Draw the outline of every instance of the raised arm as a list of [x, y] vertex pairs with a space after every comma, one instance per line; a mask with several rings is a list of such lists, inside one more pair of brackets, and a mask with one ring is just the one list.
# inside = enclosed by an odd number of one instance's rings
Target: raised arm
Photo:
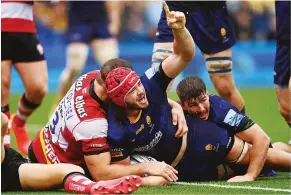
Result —
[[175, 78], [190, 62], [193, 59], [194, 55], [194, 41], [191, 35], [185, 26], [186, 20], [186, 18], [183, 12], [170, 11], [166, 3], [166, 2], [163, 1], [163, 6], [166, 14], [168, 26], [172, 29], [174, 37], [173, 49], [173, 53], [166, 59], [163, 61], [162, 66], [163, 70], [167, 76], [171, 78]]

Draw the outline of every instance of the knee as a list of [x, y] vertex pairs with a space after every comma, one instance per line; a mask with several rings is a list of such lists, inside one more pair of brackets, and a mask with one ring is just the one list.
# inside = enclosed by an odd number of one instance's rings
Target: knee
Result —
[[70, 173], [74, 172], [83, 173], [83, 174], [85, 173], [83, 169], [84, 168], [82, 168], [79, 166], [71, 164], [60, 164], [61, 168], [60, 170], [62, 170], [62, 175], [65, 176]]
[[10, 77], [8, 77], [2, 76], [1, 79], [1, 87], [3, 92], [3, 88], [5, 90], [9, 90], [10, 84]]
[[291, 116], [290, 112], [290, 108], [288, 104], [287, 105], [285, 104], [280, 104], [279, 106], [279, 110], [282, 117], [288, 122], [291, 120], [290, 118]]
[[[33, 100], [38, 101], [43, 99], [48, 92], [48, 89], [47, 82], [43, 81], [45, 82], [41, 82], [35, 83], [29, 86], [29, 89], [26, 90], [26, 94], [28, 98], [29, 96], [29, 100]], [[33, 103], [37, 103], [36, 102], [33, 102]], [[41, 102], [37, 102], [38, 103], [40, 103]]]
[[215, 80], [214, 83], [215, 87], [217, 90], [220, 96], [225, 97], [229, 97], [235, 92], [235, 88], [234, 84], [232, 80], [230, 80], [230, 78], [222, 76], [219, 76], [219, 79]]

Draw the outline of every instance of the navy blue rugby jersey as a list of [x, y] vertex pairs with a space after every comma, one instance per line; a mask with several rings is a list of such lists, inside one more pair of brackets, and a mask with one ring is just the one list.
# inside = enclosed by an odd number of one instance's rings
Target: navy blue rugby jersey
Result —
[[144, 75], [141, 76], [141, 82], [144, 86], [149, 104], [148, 108], [141, 111], [140, 114], [134, 123], [131, 123], [125, 116], [123, 120], [118, 121], [116, 118], [117, 116], [117, 106], [112, 103], [109, 107], [107, 114], [109, 128], [108, 133], [108, 137], [111, 149], [111, 161], [119, 161], [125, 159], [132, 154], [142, 154], [151, 156], [160, 161], [164, 161], [169, 164], [171, 164], [177, 155], [180, 149], [182, 141], [182, 138], [176, 138], [175, 135], [177, 127], [172, 124], [171, 108], [168, 102], [167, 97], [166, 90], [169, 83], [172, 79], [166, 76], [161, 67], [159, 68], [151, 68], [146, 71]]
[[180, 1], [174, 0], [176, 1], [166, 1], [167, 4], [171, 12], [172, 11], [177, 11], [188, 12], [192, 12], [197, 11], [210, 9], [218, 7], [226, 6], [226, 1]]
[[290, 45], [290, 1], [277, 1], [275, 2], [276, 20], [276, 36], [277, 42], [281, 45]]
[[230, 131], [234, 133], [240, 132], [247, 129], [254, 124], [254, 122], [250, 120], [247, 116], [239, 112], [237, 108], [229, 102], [220, 97], [219, 96], [210, 94], [209, 96], [210, 106], [209, 116], [207, 120], [213, 122], [219, 126], [223, 127]]
[[68, 4], [68, 16], [69, 24], [73, 24], [87, 22], [93, 22], [106, 20], [108, 19], [105, 2], [103, 1], [69, 1]]

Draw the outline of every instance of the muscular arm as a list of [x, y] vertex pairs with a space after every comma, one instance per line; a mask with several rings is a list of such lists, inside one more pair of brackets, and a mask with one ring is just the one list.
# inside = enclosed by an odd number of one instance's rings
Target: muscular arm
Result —
[[124, 164], [110, 164], [111, 159], [110, 152], [107, 152], [96, 155], [85, 156], [84, 158], [87, 166], [90, 172], [90, 173], [95, 181], [113, 179], [128, 175], [137, 175], [141, 176], [147, 173], [149, 171], [148, 170], [145, 164], [126, 165]]
[[[88, 168], [93, 179], [93, 180], [97, 181], [102, 180], [106, 180], [118, 178], [129, 175], [137, 175], [142, 176], [149, 173], [150, 175], [163, 177], [169, 181], [175, 181], [178, 179], [176, 175], [177, 171], [169, 165], [163, 162], [147, 162], [134, 164], [130, 164], [130, 160], [129, 157], [123, 160], [115, 162], [111, 164], [111, 158], [109, 152], [105, 152], [98, 155], [85, 156], [85, 161]], [[159, 183], [164, 183], [162, 178], [156, 180], [154, 183], [147, 180], [144, 181], [147, 182], [142, 185], [162, 185]]]
[[168, 7], [165, 2], [163, 2], [164, 8], [165, 11], [167, 16], [168, 26], [172, 29], [174, 37], [173, 49], [173, 53], [166, 59], [163, 61], [162, 66], [164, 71], [167, 76], [171, 78], [175, 78], [190, 62], [193, 59], [194, 55], [194, 43], [193, 39], [191, 35], [185, 26], [186, 20], [184, 13], [180, 12], [174, 12], [172, 11], [170, 12]]
[[265, 163], [266, 158], [270, 142], [270, 139], [266, 133], [256, 124], [255, 124], [251, 126], [251, 127], [244, 131], [237, 133], [236, 135], [243, 140], [247, 142], [252, 144], [252, 146], [250, 150], [250, 157], [249, 166], [247, 172], [247, 174], [254, 178], [258, 176], [262, 169]]

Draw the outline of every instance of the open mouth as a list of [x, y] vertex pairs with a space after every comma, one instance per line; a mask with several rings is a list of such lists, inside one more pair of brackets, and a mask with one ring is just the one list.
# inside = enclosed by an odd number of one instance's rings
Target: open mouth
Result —
[[205, 112], [199, 113], [199, 118], [204, 120], [207, 119], [207, 115], [208, 117], [206, 110]]
[[146, 96], [145, 95], [141, 95], [140, 99], [139, 97], [138, 99], [139, 100], [137, 100], [139, 104], [145, 104], [146, 102]]

